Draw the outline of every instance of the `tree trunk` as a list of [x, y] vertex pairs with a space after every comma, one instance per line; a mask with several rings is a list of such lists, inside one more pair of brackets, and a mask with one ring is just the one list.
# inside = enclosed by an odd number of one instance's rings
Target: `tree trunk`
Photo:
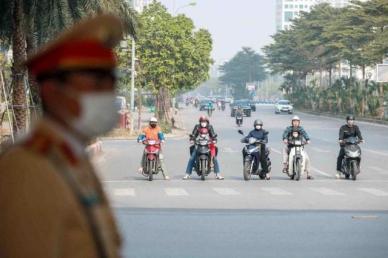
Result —
[[14, 121], [13, 125], [15, 134], [20, 134], [25, 132], [26, 128], [26, 119], [27, 111], [26, 94], [24, 85], [25, 73], [25, 69], [22, 63], [26, 60], [26, 43], [24, 29], [24, 17], [22, 1], [20, 0], [14, 0], [13, 8], [12, 13], [13, 14], [12, 21], [12, 27], [13, 31], [12, 40], [13, 62], [12, 70], [13, 84], [12, 99], [12, 103], [14, 111]]
[[[34, 77], [28, 70], [28, 81], [30, 93], [30, 99], [29, 97], [30, 105], [30, 121], [33, 122], [37, 120], [42, 114], [41, 102], [39, 90], [39, 87]], [[35, 52], [37, 47], [37, 43], [34, 39], [32, 35], [32, 28], [30, 28], [30, 32], [26, 37], [27, 51], [27, 55], [28, 57], [32, 56]]]
[[329, 87], [333, 86], [332, 85], [332, 66], [330, 66], [329, 71]]
[[364, 65], [362, 65], [362, 79], [365, 80], [366, 78], [366, 66]]
[[170, 101], [168, 89], [164, 87], [160, 87], [158, 93], [156, 97], [156, 115], [160, 123], [169, 124], [170, 124], [170, 112], [169, 114], [170, 106]]
[[141, 124], [142, 114], [141, 116], [142, 112], [142, 89], [141, 84], [138, 88], [138, 129], [141, 130]]
[[379, 102], [380, 106], [379, 108], [378, 115], [380, 119], [384, 119], [384, 87], [383, 83], [379, 83]]

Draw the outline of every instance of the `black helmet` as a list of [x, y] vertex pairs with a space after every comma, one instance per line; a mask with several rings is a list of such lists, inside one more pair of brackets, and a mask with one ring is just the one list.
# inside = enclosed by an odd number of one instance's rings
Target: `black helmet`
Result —
[[263, 125], [263, 121], [259, 119], [256, 119], [254, 122], [254, 127], [258, 125], [264, 126]]
[[347, 115], [346, 120], [347, 121], [351, 120], [355, 120], [355, 116], [353, 115]]

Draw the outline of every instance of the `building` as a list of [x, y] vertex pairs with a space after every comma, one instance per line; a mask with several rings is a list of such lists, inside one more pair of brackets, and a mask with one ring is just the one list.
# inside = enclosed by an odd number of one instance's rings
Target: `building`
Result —
[[140, 13], [141, 12], [143, 11], [144, 7], [151, 3], [151, 0], [127, 0], [133, 9]]
[[297, 18], [302, 11], [309, 12], [312, 7], [317, 4], [324, 3], [330, 3], [334, 7], [338, 8], [343, 7], [349, 4], [349, 0], [277, 0], [276, 5], [276, 29], [277, 31], [289, 29], [292, 23], [292, 19]]

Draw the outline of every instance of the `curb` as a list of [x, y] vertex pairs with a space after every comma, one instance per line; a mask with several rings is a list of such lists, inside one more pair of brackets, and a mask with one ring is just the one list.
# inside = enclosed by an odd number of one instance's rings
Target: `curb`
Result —
[[[329, 113], [324, 113], [306, 110], [296, 109], [297, 112], [302, 113], [319, 116], [330, 118], [335, 118], [339, 119], [344, 120], [344, 119], [346, 115], [341, 115]], [[357, 121], [367, 122], [370, 123], [382, 125], [388, 125], [388, 121], [384, 120], [372, 119], [371, 118], [357, 117]]]
[[101, 154], [102, 154], [102, 142], [99, 140], [95, 142], [95, 143], [88, 146], [86, 148], [87, 154], [88, 152], [91, 157], [95, 157]]

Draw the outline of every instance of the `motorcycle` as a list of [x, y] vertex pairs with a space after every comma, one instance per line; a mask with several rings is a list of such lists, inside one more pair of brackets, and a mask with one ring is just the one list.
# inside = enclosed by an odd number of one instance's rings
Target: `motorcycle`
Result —
[[[253, 137], [247, 139], [244, 137], [241, 142], [246, 144], [243, 150], [245, 154], [243, 165], [243, 176], [246, 181], [250, 180], [252, 175], [258, 175], [260, 179], [265, 179], [270, 180], [269, 174], [271, 170], [271, 162], [269, 158], [269, 151], [267, 148], [265, 154], [261, 153], [261, 149], [263, 144], [265, 145], [266, 143]], [[260, 166], [260, 155], [266, 155], [268, 170], [267, 172], [263, 171], [263, 170]], [[238, 130], [239, 134], [244, 135], [243, 130]]]
[[291, 180], [294, 180], [299, 181], [306, 168], [307, 155], [305, 151], [304, 150], [304, 145], [307, 144], [307, 143], [300, 134], [299, 132], [293, 131], [292, 134], [291, 138], [288, 143], [292, 146], [289, 153], [288, 170], [288, 174]]
[[213, 108], [209, 107], [208, 106], [207, 113], [210, 118], [212, 116]]
[[345, 176], [346, 179], [349, 179], [350, 177], [354, 180], [356, 180], [357, 176], [360, 172], [360, 167], [359, 167], [361, 156], [361, 149], [358, 144], [362, 141], [359, 141], [357, 137], [350, 137], [344, 140], [345, 145], [344, 149], [345, 153], [344, 159], [342, 161], [341, 167], [341, 171]]
[[225, 111], [225, 107], [226, 108], [224, 103], [222, 103], [221, 106], [221, 110], [224, 111]]
[[195, 147], [197, 147], [191, 151], [197, 151], [196, 158], [194, 167], [196, 171], [196, 172], [201, 178], [201, 180], [205, 180], [206, 176], [210, 174], [212, 168], [213, 160], [216, 154], [216, 146], [215, 148], [216, 141], [211, 139], [210, 138], [208, 134], [202, 133], [196, 138], [195, 143]]
[[162, 170], [160, 162], [160, 155], [159, 157], [161, 147], [160, 146], [160, 141], [150, 140], [146, 140], [142, 142], [145, 146], [145, 153], [146, 157], [144, 161], [143, 168], [143, 175], [148, 178], [149, 182], [153, 180], [153, 176], [163, 171]]
[[243, 116], [240, 114], [236, 114], [236, 125], [239, 127], [241, 127], [243, 123]]

